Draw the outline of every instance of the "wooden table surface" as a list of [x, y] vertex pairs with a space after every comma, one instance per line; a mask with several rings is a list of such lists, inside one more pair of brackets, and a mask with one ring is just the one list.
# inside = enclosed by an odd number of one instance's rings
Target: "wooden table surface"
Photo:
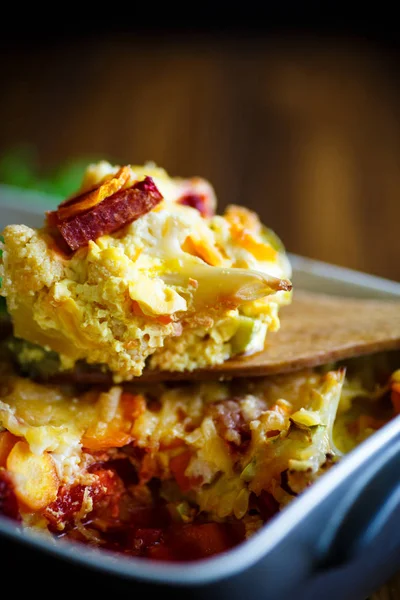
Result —
[[[258, 211], [265, 224], [277, 231], [289, 251], [400, 281], [399, 239], [400, 223], [400, 78], [395, 55], [364, 43], [345, 40], [277, 37], [265, 38], [219, 39], [211, 36], [173, 39], [120, 34], [80, 37], [43, 42], [7, 43], [1, 47], [2, 89], [0, 97], [0, 155], [22, 142], [36, 145], [42, 169], [50, 170], [74, 158], [105, 158], [113, 162], [139, 164], [151, 159], [174, 175], [208, 177], [216, 189], [220, 210], [229, 203], [240, 203]], [[374, 600], [400, 600], [400, 578], [373, 595]]]

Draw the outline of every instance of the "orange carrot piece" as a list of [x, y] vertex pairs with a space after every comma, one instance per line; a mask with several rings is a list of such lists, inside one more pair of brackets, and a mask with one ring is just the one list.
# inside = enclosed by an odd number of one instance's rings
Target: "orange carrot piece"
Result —
[[144, 413], [146, 409], [146, 400], [144, 396], [140, 394], [136, 394], [129, 392], [125, 391], [121, 394], [120, 403], [122, 410], [123, 418], [130, 421], [134, 420]]
[[93, 451], [101, 451], [113, 448], [118, 448], [129, 444], [132, 440], [132, 436], [124, 431], [108, 429], [103, 435], [99, 436], [95, 435], [85, 434], [82, 439], [82, 446], [87, 449]]
[[0, 467], [5, 467], [6, 465], [7, 458], [14, 445], [18, 442], [20, 438], [19, 438], [8, 431], [0, 432]]
[[169, 464], [171, 472], [177, 482], [180, 489], [184, 492], [191, 490], [195, 486], [202, 482], [202, 477], [189, 477], [184, 474], [187, 468], [192, 456], [192, 452], [190, 450], [186, 450], [186, 451], [175, 456], [171, 458]]

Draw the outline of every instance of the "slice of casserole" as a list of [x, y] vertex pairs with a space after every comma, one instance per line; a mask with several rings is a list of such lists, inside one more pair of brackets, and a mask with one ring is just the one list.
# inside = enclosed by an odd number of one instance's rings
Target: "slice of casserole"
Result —
[[228, 206], [223, 216], [215, 215], [216, 201], [212, 185], [200, 178], [172, 178], [164, 170], [153, 165], [119, 167], [102, 162], [89, 166], [78, 194], [47, 214], [43, 229], [33, 229], [24, 225], [9, 225], [4, 229], [0, 267], [1, 285], [0, 294], [5, 297], [16, 337], [29, 342], [22, 349], [22, 360], [41, 362], [48, 351], [56, 352], [62, 369], [72, 369], [78, 360], [111, 370], [116, 382], [140, 376], [145, 365], [152, 369], [185, 371], [220, 363], [235, 355], [252, 353], [262, 349], [267, 332], [279, 328], [279, 307], [291, 301], [290, 265], [284, 249], [273, 233], [262, 225], [255, 213], [238, 206]]
[[400, 412], [400, 371], [378, 381], [369, 365], [352, 371], [336, 367], [325, 371], [309, 370], [285, 376], [219, 383], [144, 386], [135, 383], [83, 391], [76, 388], [44, 385], [10, 374], [4, 362], [0, 388], [0, 513], [40, 531], [124, 552], [129, 555], [170, 560], [193, 560], [221, 552], [250, 536], [336, 462], [341, 456]]

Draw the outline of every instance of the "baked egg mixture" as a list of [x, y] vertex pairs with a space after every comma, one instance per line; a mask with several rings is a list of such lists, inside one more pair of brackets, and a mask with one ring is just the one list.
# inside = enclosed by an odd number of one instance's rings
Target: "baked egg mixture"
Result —
[[[398, 354], [376, 355], [279, 376], [196, 383], [143, 383], [142, 370], [189, 371], [219, 364], [233, 356], [261, 351], [268, 333], [279, 329], [279, 307], [292, 302], [291, 267], [282, 243], [251, 210], [231, 204], [220, 217], [216, 212], [214, 188], [203, 178], [173, 178], [156, 165], [118, 167], [103, 161], [88, 167], [78, 193], [47, 213], [41, 229], [20, 225], [7, 225], [0, 240], [0, 294], [4, 309], [0, 321], [0, 515], [52, 539], [61, 538], [133, 556], [170, 561], [193, 561], [219, 554], [249, 538], [351, 450], [400, 412], [400, 362]], [[77, 377], [82, 364], [111, 376], [109, 384], [91, 384]], [[55, 383], [54, 375], [68, 374]]]
[[12, 373], [12, 368], [3, 360], [0, 381], [0, 513], [45, 535], [90, 544], [128, 555], [171, 561], [199, 560], [225, 551], [250, 537], [348, 452], [400, 412], [400, 371], [391, 371], [383, 357], [379, 360], [365, 359], [279, 376], [238, 381], [147, 385], [136, 383], [87, 389], [40, 384]]
[[282, 244], [271, 230], [263, 226], [255, 213], [239, 206], [228, 206], [222, 216], [215, 215], [216, 201], [213, 187], [202, 178], [183, 179], [170, 177], [164, 170], [153, 165], [119, 167], [102, 162], [88, 166], [80, 191], [47, 215], [43, 228], [34, 229], [24, 225], [8, 225], [2, 233], [0, 272], [2, 280], [0, 294], [5, 297], [17, 342], [14, 349], [21, 363], [43, 365], [48, 358], [62, 370], [72, 370], [80, 360], [111, 372], [116, 383], [140, 376], [144, 367], [166, 371], [188, 371], [221, 363], [234, 355], [253, 353], [262, 350], [267, 332], [279, 329], [279, 307], [291, 301], [291, 267]]

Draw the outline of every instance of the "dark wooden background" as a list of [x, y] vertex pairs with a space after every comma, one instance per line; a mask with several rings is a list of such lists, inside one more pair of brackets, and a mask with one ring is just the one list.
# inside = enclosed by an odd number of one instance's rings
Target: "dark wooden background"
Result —
[[[217, 30], [183, 28], [88, 28], [83, 27], [51, 34], [37, 27], [27, 33], [7, 29], [1, 40], [0, 156], [18, 143], [32, 143], [37, 148], [42, 169], [52, 169], [71, 159], [86, 157], [104, 158], [120, 163], [140, 163], [151, 160], [166, 168], [171, 175], [204, 176], [214, 184], [221, 209], [228, 203], [241, 203], [259, 212], [264, 222], [279, 234], [289, 251], [400, 281], [400, 81], [397, 38], [358, 32], [328, 32], [272, 28]], [[391, 582], [374, 596], [375, 600], [399, 600], [400, 582]]]
[[229, 202], [242, 203], [258, 211], [266, 224], [280, 235], [289, 251], [400, 281], [399, 239], [400, 221], [400, 77], [398, 69], [398, 52], [361, 38], [283, 34], [257, 35], [176, 34], [103, 31], [102, 33], [48, 38], [9, 39], [2, 47], [0, 111], [0, 155], [17, 143], [31, 142], [37, 147], [43, 168], [53, 168], [74, 157], [103, 157], [114, 161], [136, 163], [153, 160], [174, 175], [200, 175], [210, 179], [218, 193], [220, 210]]

